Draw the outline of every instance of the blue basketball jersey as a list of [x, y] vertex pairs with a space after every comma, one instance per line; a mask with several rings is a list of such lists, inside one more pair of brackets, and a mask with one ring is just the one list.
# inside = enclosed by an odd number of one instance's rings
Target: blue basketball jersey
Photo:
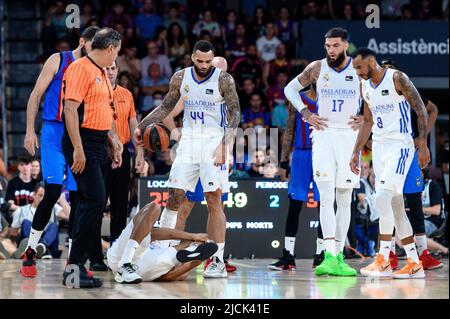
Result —
[[44, 121], [55, 121], [62, 122], [60, 113], [60, 107], [61, 89], [62, 81], [64, 73], [68, 67], [75, 59], [71, 51], [64, 51], [60, 53], [60, 64], [58, 70], [50, 84], [45, 93], [43, 107], [42, 117]]
[[[296, 127], [295, 132], [294, 147], [297, 149], [312, 149], [312, 144], [310, 136], [310, 124], [304, 121], [300, 113], [296, 111]], [[300, 92], [300, 96], [302, 100], [311, 112], [317, 113], [317, 106], [316, 102], [307, 97], [304, 92]]]

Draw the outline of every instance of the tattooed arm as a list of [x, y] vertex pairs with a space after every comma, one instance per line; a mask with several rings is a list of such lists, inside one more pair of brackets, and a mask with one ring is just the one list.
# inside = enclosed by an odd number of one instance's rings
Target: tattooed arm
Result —
[[328, 126], [326, 123], [327, 119], [318, 116], [318, 115], [311, 112], [302, 101], [299, 95], [299, 91], [306, 87], [316, 83], [320, 73], [321, 65], [321, 61], [314, 61], [307, 66], [300, 75], [295, 78], [285, 87], [284, 92], [286, 97], [293, 106], [296, 109], [300, 112], [305, 120], [317, 130], [321, 130]]
[[287, 121], [285, 133], [284, 134], [282, 148], [280, 162], [280, 166], [278, 170], [278, 174], [284, 182], [285, 180], [286, 182], [289, 169], [289, 156], [293, 143], [295, 132], [295, 121], [296, 121], [295, 117], [296, 111], [294, 107], [290, 104], [288, 104], [288, 111], [289, 113]]
[[419, 135], [416, 139], [416, 143], [418, 150], [418, 157], [419, 163], [422, 169], [427, 166], [430, 160], [430, 154], [427, 145], [427, 134], [428, 116], [426, 108], [417, 90], [413, 84], [407, 76], [403, 72], [397, 71], [393, 74], [394, 83], [395, 87], [398, 94], [403, 95], [407, 101], [417, 114], [417, 123], [418, 127]]
[[184, 73], [184, 69], [175, 73], [172, 77], [169, 84], [169, 91], [163, 100], [160, 106], [156, 108], [141, 121], [138, 126], [134, 132], [134, 140], [138, 145], [142, 145], [142, 134], [146, 127], [151, 124], [161, 122], [174, 108], [181, 96], [180, 91], [180, 87], [183, 79]]
[[227, 106], [227, 114], [228, 126], [226, 132], [225, 130], [224, 142], [227, 147], [233, 144], [235, 134], [240, 122], [240, 116], [241, 116], [239, 99], [237, 94], [234, 80], [232, 76], [226, 72], [221, 71], [219, 78], [219, 89], [221, 94], [224, 98]]

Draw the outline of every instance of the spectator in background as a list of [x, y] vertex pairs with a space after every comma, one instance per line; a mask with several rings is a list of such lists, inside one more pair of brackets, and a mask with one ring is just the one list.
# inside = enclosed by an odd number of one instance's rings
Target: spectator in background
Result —
[[264, 36], [266, 20], [267, 20], [267, 14], [263, 6], [259, 5], [255, 7], [253, 19], [251, 22], [250, 27], [251, 35], [253, 39], [258, 39]]
[[412, 20], [414, 17], [414, 13], [412, 5], [409, 3], [405, 3], [407, 4], [402, 5], [401, 10], [401, 20]]
[[246, 28], [244, 23], [238, 22], [235, 28], [234, 36], [230, 38], [226, 41], [225, 50], [225, 56], [230, 62], [232, 64], [238, 59], [244, 57], [246, 54], [246, 49], [249, 43], [246, 34]]
[[423, 20], [427, 20], [431, 18], [432, 18], [433, 13], [432, 10], [431, 2], [428, 0], [420, 0], [419, 7], [417, 11], [417, 15], [418, 19]]
[[162, 101], [163, 100], [165, 95], [163, 92], [159, 91], [154, 91], [154, 92], [151, 97], [151, 100], [148, 102], [146, 103], [151, 103], [149, 108], [148, 109], [146, 108], [142, 113], [142, 118], [143, 118], [157, 107], [161, 105]]
[[275, 179], [280, 179], [280, 177], [278, 176], [276, 176], [278, 169], [277, 165], [273, 162], [267, 162], [263, 167], [263, 177], [266, 178]]
[[263, 150], [254, 150], [252, 153], [252, 160], [251, 167], [247, 172], [250, 178], [251, 177], [255, 178], [260, 178], [264, 176], [263, 173], [264, 164], [266, 156]]
[[286, 129], [289, 110], [288, 109], [286, 101], [282, 102], [284, 103], [278, 104], [276, 105], [272, 113], [272, 119], [271, 117], [272, 123], [272, 127], [276, 127], [283, 131]]
[[[134, 101], [138, 100], [137, 99], [138, 93], [138, 88], [136, 84], [136, 81], [132, 77], [128, 71], [121, 71], [118, 76], [118, 84], [123, 87], [127, 89], [132, 93]], [[120, 71], [120, 66], [119, 69]]]
[[151, 110], [154, 107], [153, 94], [158, 91], [163, 93], [167, 93], [169, 86], [169, 80], [170, 79], [161, 74], [160, 64], [155, 63], [151, 63], [148, 68], [148, 75], [142, 78], [140, 83], [141, 89], [141, 93], [145, 96], [142, 102], [141, 111], [144, 112]]
[[[48, 258], [60, 256], [58, 245], [59, 245], [59, 230], [57, 220], [58, 218], [68, 221], [70, 213], [70, 207], [65, 200], [65, 196], [61, 196], [59, 201], [62, 205], [57, 204], [53, 207], [49, 222], [45, 228], [39, 244], [36, 249], [38, 253], [37, 256], [48, 257]], [[35, 212], [44, 195], [45, 191], [43, 184], [40, 183], [36, 185], [33, 194], [33, 203], [21, 207], [16, 211], [14, 212], [14, 216], [10, 231], [10, 237], [13, 238], [18, 237], [20, 232], [19, 242], [29, 237]]]
[[235, 170], [244, 171], [248, 171], [251, 167], [250, 161], [249, 159], [249, 155], [247, 151], [248, 149], [248, 145], [246, 144], [246, 140], [245, 136], [241, 135], [237, 135], [239, 136], [236, 136], [236, 147], [234, 147], [234, 160], [233, 169]]
[[244, 79], [249, 78], [255, 80], [257, 86], [260, 86], [261, 79], [262, 73], [262, 67], [258, 59], [257, 50], [255, 44], [249, 44], [247, 47], [245, 56], [239, 59], [234, 62], [231, 68], [231, 72], [239, 88], [242, 88], [243, 86]]
[[308, 1], [305, 6], [304, 4], [302, 7], [303, 18], [307, 20], [316, 20], [320, 18], [320, 10], [316, 2], [317, 1]]
[[262, 103], [262, 99], [259, 93], [252, 93], [250, 100], [250, 107], [242, 111], [241, 125], [243, 129], [250, 127], [259, 128], [263, 127], [268, 128], [270, 125], [270, 113], [267, 112], [265, 107]]
[[267, 90], [267, 101], [268, 109], [271, 113], [272, 112], [276, 106], [286, 104], [284, 93], [284, 89], [286, 85], [288, 80], [288, 76], [286, 72], [281, 71], [277, 75], [276, 79], [276, 83]]
[[354, 16], [352, 6], [350, 3], [346, 3], [343, 10], [342, 17], [345, 20], [350, 21], [354, 19]]
[[9, 181], [6, 193], [5, 200], [11, 204], [10, 210], [14, 211], [17, 210], [20, 206], [24, 206], [32, 202], [33, 200], [32, 194], [36, 185], [38, 182], [31, 177], [31, 159], [28, 155], [24, 155], [19, 158], [17, 162], [17, 167], [19, 171], [19, 175], [15, 177]]
[[124, 48], [124, 53], [118, 57], [116, 62], [121, 72], [127, 72], [132, 77], [134, 81], [139, 81], [141, 74], [141, 65], [140, 61], [137, 57], [137, 49], [136, 45], [132, 43], [128, 43]]
[[71, 49], [69, 41], [66, 39], [62, 39], [58, 41], [56, 45], [56, 51], [58, 52], [69, 51]]
[[51, 28], [52, 34], [56, 37], [55, 40], [63, 39], [67, 34], [68, 28], [67, 30], [66, 21], [67, 15], [65, 11], [65, 6], [64, 1], [57, 1], [48, 9], [45, 22], [45, 27]]
[[275, 35], [275, 25], [271, 22], [267, 22], [265, 26], [265, 35], [259, 38], [256, 43], [257, 47], [258, 55], [262, 61], [266, 63], [275, 59], [276, 57], [276, 49], [281, 42]]
[[192, 64], [191, 54], [187, 53], [183, 55], [184, 56], [180, 58], [175, 69], [175, 72], [177, 72], [180, 70], [191, 66]]
[[225, 42], [225, 47], [229, 46], [232, 41], [236, 38], [237, 18], [237, 14], [235, 10], [228, 10], [226, 14], [226, 19], [225, 23], [221, 26], [221, 30], [222, 38]]
[[88, 23], [86, 27], [93, 26], [95, 26], [100, 27], [100, 23], [98, 18], [96, 17], [91, 18], [88, 22]]
[[290, 58], [293, 58], [291, 53], [295, 52], [295, 44], [297, 36], [297, 27], [293, 20], [290, 19], [289, 9], [285, 6], [282, 6], [279, 10], [278, 18], [279, 18], [276, 22], [276, 33], [280, 41], [285, 45]]
[[168, 41], [169, 50], [168, 54], [169, 60], [173, 68], [175, 68], [175, 65], [185, 54], [189, 54], [189, 60], [190, 58], [190, 47], [189, 42], [186, 36], [184, 31], [181, 26], [178, 22], [173, 22], [168, 26], [167, 43]]
[[162, 21], [159, 15], [153, 13], [153, 0], [144, 0], [144, 5], [141, 13], [136, 16], [134, 22], [136, 29], [137, 35], [140, 39], [145, 40], [150, 40], [154, 38], [156, 34], [156, 30], [158, 26], [162, 25]]
[[200, 37], [202, 31], [208, 31], [214, 39], [215, 38], [220, 38], [221, 34], [221, 30], [219, 25], [215, 20], [214, 22], [212, 12], [210, 9], [206, 9], [203, 13], [202, 18], [195, 24], [193, 28], [192, 33], [198, 37]]
[[148, 76], [148, 72], [150, 64], [156, 64], [160, 66], [163, 78], [164, 76], [170, 79], [173, 73], [167, 55], [158, 54], [158, 47], [155, 41], [147, 41], [147, 56], [141, 60], [141, 80]]
[[39, 159], [36, 158], [32, 160], [31, 165], [31, 178], [39, 182], [42, 182], [42, 180], [41, 165]]
[[241, 106], [241, 111], [242, 111], [250, 107], [250, 99], [252, 95], [252, 94], [256, 93], [260, 95], [262, 97], [264, 106], [266, 103], [265, 95], [262, 90], [257, 88], [255, 80], [252, 78], [245, 78], [243, 82], [242, 89], [240, 89], [238, 94]]
[[159, 153], [158, 154], [157, 159], [155, 163], [155, 175], [166, 175], [170, 172], [171, 166], [173, 162], [170, 155], [170, 150], [166, 150]]
[[401, 16], [402, 6], [406, 4], [409, 4], [411, 2], [408, 0], [384, 0], [381, 5], [382, 13], [383, 16], [393, 18], [397, 18]]
[[169, 2], [169, 8], [168, 13], [164, 20], [164, 26], [168, 29], [170, 34], [170, 25], [174, 23], [178, 24], [184, 34], [187, 34], [187, 25], [186, 21], [180, 18], [179, 15], [180, 6], [179, 3], [175, 2], [171, 2], [170, 4]]
[[108, 27], [115, 28], [116, 25], [119, 24], [123, 26], [124, 30], [123, 34], [127, 36], [127, 37], [131, 37], [133, 30], [134, 25], [133, 24], [133, 19], [131, 15], [125, 12], [124, 6], [121, 1], [115, 1], [112, 6], [109, 12], [103, 20], [103, 26]]
[[89, 26], [89, 22], [92, 18], [96, 17], [96, 11], [94, 5], [91, 1], [87, 0], [89, 1], [84, 1], [81, 7], [82, 11], [82, 13], [80, 17], [81, 29], [85, 30], [84, 29]]
[[243, 170], [240, 170], [236, 168], [233, 155], [230, 155], [229, 158], [229, 179], [242, 179], [249, 178], [249, 176], [247, 172]]
[[167, 29], [163, 26], [159, 26], [157, 29], [155, 39], [154, 39], [156, 44], [158, 48], [158, 53], [167, 56], [169, 52], [169, 50], [167, 38]]

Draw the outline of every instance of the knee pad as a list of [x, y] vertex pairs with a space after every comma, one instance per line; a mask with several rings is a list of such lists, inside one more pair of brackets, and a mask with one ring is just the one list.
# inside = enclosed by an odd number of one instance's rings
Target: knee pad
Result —
[[397, 195], [392, 200], [392, 205], [394, 213], [395, 225], [399, 238], [402, 239], [409, 237], [413, 235], [413, 230], [410, 222], [406, 213], [404, 204], [403, 195]]

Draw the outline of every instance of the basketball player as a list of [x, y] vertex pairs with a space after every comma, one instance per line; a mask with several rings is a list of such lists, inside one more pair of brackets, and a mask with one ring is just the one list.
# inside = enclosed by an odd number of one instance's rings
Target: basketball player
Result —
[[[360, 107], [359, 98], [359, 82], [350, 57], [345, 53], [349, 45], [347, 40], [348, 34], [346, 30], [341, 28], [332, 28], [325, 35], [325, 48], [328, 56], [324, 59], [310, 63], [300, 75], [292, 80], [284, 89], [285, 95], [292, 105], [300, 112], [302, 116], [314, 129], [312, 133], [312, 161], [314, 177], [320, 196], [320, 221], [324, 238], [325, 254], [324, 260], [315, 270], [315, 275], [356, 276], [357, 272], [344, 262], [343, 251], [351, 218], [351, 200], [352, 190], [359, 185], [359, 176], [353, 173], [348, 166], [352, 151], [351, 147], [356, 140], [357, 132], [349, 125], [349, 121], [357, 114]], [[312, 84], [316, 86], [317, 94], [317, 114], [311, 112], [302, 100], [298, 92]], [[333, 206], [336, 199], [337, 209], [336, 214]]]
[[181, 96], [184, 103], [183, 129], [175, 160], [172, 165], [169, 180], [169, 196], [168, 203], [161, 216], [161, 227], [174, 228], [176, 221], [176, 215], [186, 191], [194, 191], [199, 178], [202, 182], [208, 207], [208, 236], [219, 245], [218, 253], [204, 273], [205, 277], [227, 277], [223, 256], [225, 242], [226, 220], [221, 201], [221, 194], [229, 191], [227, 163], [227, 156], [232, 147], [235, 133], [240, 121], [240, 108], [234, 80], [230, 75], [212, 66], [212, 61], [214, 57], [214, 48], [210, 42], [201, 40], [195, 44], [192, 55], [193, 67], [186, 68], [175, 73], [170, 82], [169, 91], [162, 103], [143, 120], [139, 124], [134, 133], [134, 138], [137, 143], [142, 143], [142, 133], [148, 125], [162, 121], [174, 108]]
[[[310, 127], [308, 123], [302, 120], [301, 115], [291, 105], [289, 108], [289, 115], [283, 141], [280, 163], [280, 174], [283, 180], [286, 180], [287, 173], [290, 172], [288, 195], [289, 199], [289, 205], [288, 214], [285, 227], [285, 245], [283, 251], [283, 256], [277, 261], [269, 265], [269, 269], [276, 270], [295, 270], [296, 266], [295, 261], [295, 243], [299, 220], [299, 216], [304, 202], [308, 201], [308, 194], [312, 182], [313, 185], [313, 197], [315, 201], [319, 201], [319, 194], [316, 184], [313, 179], [311, 142], [310, 135]], [[316, 93], [314, 89], [299, 93], [304, 104], [306, 104], [311, 112], [317, 113], [316, 98]], [[321, 262], [320, 257], [323, 247], [323, 239], [320, 225], [318, 229], [317, 249], [313, 263], [313, 267], [317, 266]], [[294, 145], [294, 151], [292, 157], [292, 167], [289, 171], [289, 152]]]
[[[62, 80], [65, 71], [74, 60], [84, 56], [91, 51], [92, 39], [99, 29], [98, 27], [88, 27], [83, 32], [79, 40], [79, 45], [74, 51], [65, 51], [51, 55], [45, 63], [37, 80], [34, 88], [30, 95], [27, 107], [27, 125], [24, 146], [31, 155], [35, 155], [35, 148], [40, 146], [35, 131], [35, 121], [42, 95], [44, 99], [42, 116], [43, 124], [41, 135], [41, 161], [43, 177], [45, 184], [45, 194], [35, 213], [28, 243], [28, 248], [24, 256], [21, 270], [21, 274], [26, 277], [33, 277], [37, 276], [36, 261], [36, 247], [40, 240], [42, 233], [50, 218], [52, 209], [61, 195], [63, 182], [70, 193], [72, 212], [76, 211], [76, 194], [77, 186], [70, 168], [66, 163], [62, 150], [61, 144], [64, 127], [61, 117], [60, 108], [60, 96]], [[70, 218], [73, 222], [73, 213]]]
[[[160, 207], [154, 204], [148, 204], [138, 212], [136, 216], [128, 224], [117, 239], [107, 251], [107, 258], [108, 264], [115, 276], [115, 280], [120, 283], [138, 283], [143, 280], [148, 281], [160, 280], [165, 281], [172, 281], [183, 280], [187, 278], [189, 271], [200, 265], [202, 261], [213, 255], [218, 249], [217, 243], [207, 242], [208, 238], [207, 234], [196, 234], [168, 228], [162, 228], [152, 229], [155, 223], [160, 218]], [[160, 245], [159, 240], [182, 240], [181, 244], [171, 247], [164, 247]]]
[[[427, 238], [425, 232], [425, 224], [422, 203], [422, 192], [424, 188], [424, 183], [421, 170], [418, 161], [418, 152], [415, 151], [413, 161], [406, 177], [403, 192], [408, 204], [409, 210], [407, 214], [414, 232], [414, 236], [420, 260], [422, 261], [422, 265], [425, 270], [437, 269], [443, 267], [443, 263], [432, 257], [427, 248]], [[438, 114], [438, 107], [419, 92], [421, 98], [426, 108], [428, 116], [427, 131], [428, 135], [435, 124]], [[391, 251], [389, 257], [392, 269], [395, 270], [398, 266], [398, 258], [395, 252], [395, 235], [391, 243]], [[412, 138], [419, 136], [418, 132], [417, 117], [415, 112], [411, 112]], [[390, 59], [386, 59], [382, 61], [382, 67], [387, 67], [396, 70], [398, 69]]]
[[[176, 218], [177, 218], [175, 229], [184, 230], [186, 221], [196, 202], [202, 202], [204, 199], [203, 187], [199, 178], [194, 192], [188, 191], [186, 193], [186, 197], [181, 204]], [[183, 110], [184, 105], [182, 100], [180, 99], [175, 107], [169, 115], [162, 122], [167, 126], [171, 132], [171, 137], [178, 142], [181, 137], [175, 123], [174, 118], [180, 114]], [[228, 67], [226, 59], [219, 56], [213, 57], [212, 65], [224, 72], [226, 72]], [[226, 259], [225, 262], [226, 269], [227, 273], [236, 271], [236, 267], [229, 264], [229, 263]], [[222, 194], [222, 202], [226, 201], [227, 197], [227, 194]], [[205, 264], [204, 268], [206, 269], [212, 259], [208, 259]]]
[[[380, 240], [379, 251], [373, 263], [361, 269], [361, 273], [367, 276], [403, 278], [424, 278], [425, 274], [417, 253], [411, 225], [406, 215], [403, 198], [403, 191], [405, 179], [414, 157], [414, 143], [411, 134], [410, 105], [417, 114], [417, 120], [419, 135], [416, 139], [416, 143], [419, 165], [423, 168], [429, 163], [430, 156], [427, 146], [427, 112], [418, 92], [410, 80], [404, 73], [388, 68], [383, 68], [377, 63], [375, 55], [370, 49], [360, 48], [354, 54], [353, 65], [361, 79], [361, 95], [364, 100], [364, 121], [355, 144], [350, 166], [355, 174], [359, 173], [360, 152], [372, 132], [372, 160], [376, 180], [375, 187], [376, 192], [375, 205], [380, 214], [379, 226], [380, 230]], [[406, 266], [393, 274], [389, 260], [389, 255], [394, 224], [408, 257]]]

